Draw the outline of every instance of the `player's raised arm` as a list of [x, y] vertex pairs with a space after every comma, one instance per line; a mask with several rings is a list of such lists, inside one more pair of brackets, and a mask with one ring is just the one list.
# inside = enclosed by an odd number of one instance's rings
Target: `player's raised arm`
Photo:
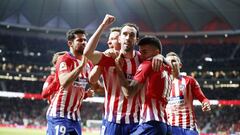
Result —
[[84, 54], [88, 59], [92, 61], [93, 64], [97, 64], [100, 60], [102, 56], [102, 52], [95, 51], [96, 48], [99, 41], [101, 35], [104, 30], [114, 22], [115, 18], [114, 16], [107, 14], [104, 19], [102, 23], [99, 26], [95, 32], [91, 37], [88, 42], [84, 50]]

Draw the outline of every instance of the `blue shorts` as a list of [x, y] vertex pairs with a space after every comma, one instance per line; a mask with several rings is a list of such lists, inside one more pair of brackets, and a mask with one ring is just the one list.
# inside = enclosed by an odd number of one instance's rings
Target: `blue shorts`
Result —
[[172, 135], [198, 135], [198, 132], [195, 130], [186, 129], [176, 126], [172, 126]]
[[64, 118], [59, 118], [49, 117], [48, 115], [47, 120], [47, 135], [81, 135], [81, 121], [76, 121]]
[[132, 131], [134, 132], [130, 134], [132, 135], [166, 135], [167, 133], [167, 124], [162, 122], [156, 121], [149, 121], [144, 123], [143, 123], [139, 125], [135, 131]]
[[129, 135], [132, 131], [132, 129], [136, 128], [138, 125], [138, 123], [128, 124], [120, 124], [112, 122], [106, 121], [108, 120], [103, 120], [101, 132], [101, 135]]

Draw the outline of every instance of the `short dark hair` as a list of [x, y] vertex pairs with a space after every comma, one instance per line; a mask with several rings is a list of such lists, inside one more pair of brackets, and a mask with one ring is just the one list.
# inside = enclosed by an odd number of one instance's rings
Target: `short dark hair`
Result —
[[113, 32], [121, 32], [121, 27], [114, 27], [110, 28], [110, 33]]
[[155, 36], [144, 36], [146, 37], [141, 38], [138, 43], [138, 46], [140, 46], [148, 44], [154, 47], [160, 51], [161, 54], [162, 52], [162, 45], [159, 39]]
[[121, 29], [122, 31], [123, 27], [127, 26], [135, 28], [137, 32], [136, 34], [138, 35], [136, 35], [138, 39], [139, 35], [139, 28], [136, 24], [132, 23], [126, 23], [122, 25]]
[[85, 34], [85, 35], [88, 33], [84, 32], [86, 31], [80, 28], [75, 28], [77, 29], [71, 29], [66, 33], [66, 37], [68, 41], [71, 40], [73, 40], [75, 38], [75, 34]]

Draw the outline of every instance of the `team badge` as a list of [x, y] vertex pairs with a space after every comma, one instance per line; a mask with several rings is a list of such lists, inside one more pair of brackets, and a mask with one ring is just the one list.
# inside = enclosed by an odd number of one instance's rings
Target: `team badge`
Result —
[[67, 69], [67, 67], [66, 62], [61, 62], [60, 65], [59, 71], [62, 71]]
[[184, 84], [180, 84], [179, 89], [181, 90], [179, 91], [184, 91], [185, 87], [185, 85]]

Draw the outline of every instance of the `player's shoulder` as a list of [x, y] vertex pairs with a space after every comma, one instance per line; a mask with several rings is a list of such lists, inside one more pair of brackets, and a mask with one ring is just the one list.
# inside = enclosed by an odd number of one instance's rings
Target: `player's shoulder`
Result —
[[54, 80], [55, 76], [55, 73], [53, 74], [48, 75], [48, 76], [45, 81], [48, 82], [52, 82], [50, 81]]
[[195, 77], [185, 75], [185, 77], [183, 74], [184, 79], [192, 84], [198, 84], [197, 80], [194, 78]]
[[184, 76], [186, 79], [191, 80], [195, 80], [195, 78], [191, 76], [187, 75], [181, 75]]
[[71, 59], [71, 58], [68, 53], [66, 53], [58, 57], [58, 60], [62, 61], [66, 61], [67, 59]]
[[147, 67], [148, 67], [152, 65], [152, 61], [150, 60], [144, 60], [140, 65]]
[[55, 73], [51, 74], [47, 77], [50, 78], [54, 78], [55, 77]]
[[151, 61], [147, 60], [143, 61], [140, 65], [139, 64], [138, 71], [149, 70], [147, 69], [152, 69]]

